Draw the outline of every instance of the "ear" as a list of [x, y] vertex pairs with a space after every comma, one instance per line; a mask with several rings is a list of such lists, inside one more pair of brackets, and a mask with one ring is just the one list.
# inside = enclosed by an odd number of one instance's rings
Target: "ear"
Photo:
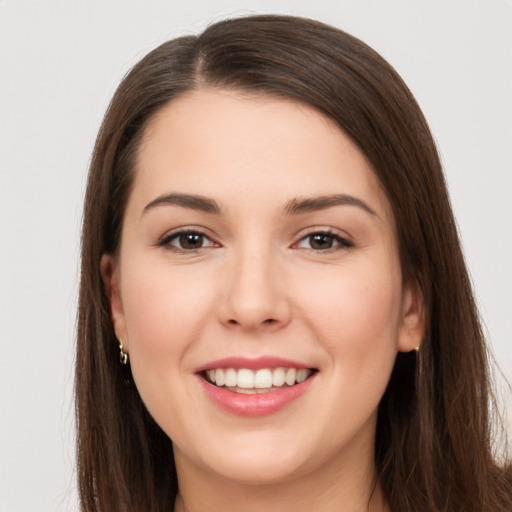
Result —
[[425, 333], [425, 307], [424, 298], [419, 285], [416, 280], [412, 280], [404, 285], [402, 304], [402, 316], [399, 330], [398, 349], [401, 352], [409, 352], [418, 347], [421, 343]]
[[123, 309], [120, 291], [119, 268], [119, 261], [113, 256], [108, 254], [104, 254], [101, 259], [100, 268], [107, 296], [109, 300], [110, 304], [111, 317], [116, 336], [118, 340], [122, 340], [124, 352], [128, 353], [128, 340], [126, 328], [126, 323]]

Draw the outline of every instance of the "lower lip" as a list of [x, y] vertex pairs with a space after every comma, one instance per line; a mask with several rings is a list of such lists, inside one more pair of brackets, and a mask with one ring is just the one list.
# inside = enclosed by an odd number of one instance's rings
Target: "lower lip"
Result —
[[247, 394], [237, 393], [214, 385], [208, 382], [203, 378], [198, 376], [208, 397], [220, 408], [230, 413], [241, 416], [249, 416], [253, 417], [269, 415], [277, 412], [285, 407], [300, 397], [307, 391], [316, 375], [316, 373], [304, 381], [293, 386], [283, 388], [265, 393]]

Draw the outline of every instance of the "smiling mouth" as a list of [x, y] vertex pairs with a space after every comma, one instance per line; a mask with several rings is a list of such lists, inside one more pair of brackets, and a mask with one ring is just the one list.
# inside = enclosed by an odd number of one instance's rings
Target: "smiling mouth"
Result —
[[209, 369], [201, 372], [202, 377], [209, 383], [236, 393], [247, 394], [253, 394], [266, 393], [297, 385], [303, 382], [312, 376], [318, 370], [307, 368], [294, 368], [278, 367], [276, 368], [263, 368], [255, 370], [244, 368], [237, 369], [233, 368], [223, 368]]

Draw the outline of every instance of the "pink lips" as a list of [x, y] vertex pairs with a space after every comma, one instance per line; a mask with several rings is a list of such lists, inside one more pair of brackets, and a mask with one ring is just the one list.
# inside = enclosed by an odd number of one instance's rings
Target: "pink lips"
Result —
[[305, 393], [309, 388], [316, 374], [302, 382], [289, 387], [285, 387], [265, 393], [249, 394], [241, 394], [212, 384], [203, 378], [201, 373], [209, 369], [226, 368], [246, 368], [254, 370], [265, 368], [287, 367], [300, 369], [310, 367], [292, 360], [273, 357], [261, 357], [256, 359], [240, 358], [228, 358], [210, 362], [197, 368], [196, 373], [206, 394], [212, 402], [222, 409], [232, 414], [253, 417], [269, 415], [282, 409]]

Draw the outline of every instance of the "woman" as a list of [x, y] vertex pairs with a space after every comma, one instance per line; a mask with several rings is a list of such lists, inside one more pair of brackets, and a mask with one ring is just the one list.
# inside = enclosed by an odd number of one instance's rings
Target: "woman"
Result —
[[112, 101], [99, 134], [91, 164], [84, 216], [76, 378], [79, 482], [83, 510], [343, 510], [402, 511], [511, 510], [511, 467], [495, 463], [489, 407], [491, 399], [486, 350], [437, 152], [420, 109], [395, 71], [365, 44], [338, 30], [310, 20], [280, 16], [258, 16], [218, 22], [199, 36], [174, 39], [151, 52], [124, 79]]

